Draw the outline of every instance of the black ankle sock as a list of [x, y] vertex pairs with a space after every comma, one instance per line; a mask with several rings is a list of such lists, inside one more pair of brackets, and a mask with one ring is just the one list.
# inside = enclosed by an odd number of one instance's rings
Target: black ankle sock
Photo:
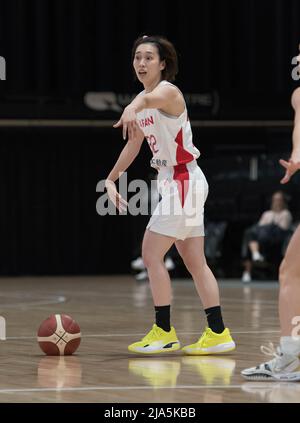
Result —
[[155, 306], [156, 320], [156, 325], [161, 328], [165, 331], [169, 332], [171, 330], [170, 323], [170, 305], [167, 305], [163, 306]]
[[220, 306], [217, 306], [206, 309], [205, 310], [205, 311], [208, 323], [208, 327], [214, 332], [219, 334], [223, 332], [225, 328], [222, 317], [221, 308]]

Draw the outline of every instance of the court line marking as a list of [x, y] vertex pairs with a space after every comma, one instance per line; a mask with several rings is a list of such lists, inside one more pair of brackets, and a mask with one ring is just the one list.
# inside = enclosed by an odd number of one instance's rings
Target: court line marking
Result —
[[[143, 336], [146, 334], [142, 333], [131, 333], [129, 334], [92, 334], [82, 335], [82, 338], [103, 337], [126, 337]], [[267, 334], [278, 333], [281, 331], [277, 330], [272, 330], [266, 331], [268, 330], [264, 331], [231, 331], [232, 334]], [[6, 337], [7, 340], [36, 339], [36, 336], [18, 336], [16, 337]], [[198, 334], [201, 332], [199, 331], [195, 331], [193, 332], [177, 332], [178, 335], [191, 335]]]
[[240, 384], [238, 385], [183, 385], [154, 387], [146, 386], [100, 386], [78, 387], [73, 387], [51, 388], [6, 388], [8, 389], [2, 388], [0, 390], [0, 394], [5, 393], [20, 393], [43, 392], [74, 392], [102, 390], [112, 391], [113, 390], [141, 390], [174, 389], [240, 389], [244, 384]]
[[56, 298], [50, 299], [40, 300], [28, 302], [22, 302], [5, 304], [1, 305], [1, 309], [7, 309], [15, 307], [19, 307], [22, 309], [29, 307], [36, 306], [47, 305], [54, 304], [58, 304], [66, 302], [67, 298], [68, 297], [62, 296], [57, 296]]

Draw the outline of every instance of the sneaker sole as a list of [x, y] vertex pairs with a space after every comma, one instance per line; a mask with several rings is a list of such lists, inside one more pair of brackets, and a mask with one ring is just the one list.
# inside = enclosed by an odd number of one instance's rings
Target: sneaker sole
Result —
[[142, 354], [144, 355], [161, 354], [170, 352], [174, 352], [180, 350], [181, 347], [179, 343], [176, 345], [175, 345], [171, 348], [155, 350], [151, 350], [145, 351], [145, 349], [144, 348], [138, 349], [128, 347], [128, 351], [132, 353]]
[[221, 354], [225, 354], [236, 349], [236, 346], [234, 342], [230, 342], [213, 347], [199, 350], [195, 349], [185, 350], [186, 349], [181, 350], [187, 355], [208, 355]]
[[276, 379], [269, 375], [265, 374], [265, 375], [260, 374], [258, 375], [245, 375], [242, 373], [241, 372], [241, 376], [247, 380], [256, 381], [273, 381]]
[[241, 376], [250, 381], [269, 381], [288, 382], [296, 382], [300, 381], [300, 373], [294, 374], [287, 374], [285, 375], [283, 374], [275, 376], [271, 375], [245, 375], [241, 373]]
[[293, 373], [281, 374], [273, 377], [275, 381], [276, 380], [279, 381], [296, 382], [300, 380], [300, 372], [291, 372]]

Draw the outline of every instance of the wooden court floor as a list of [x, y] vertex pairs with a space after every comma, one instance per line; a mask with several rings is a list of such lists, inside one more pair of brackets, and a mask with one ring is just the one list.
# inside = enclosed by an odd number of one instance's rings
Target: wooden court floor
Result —
[[[163, 356], [137, 356], [127, 352], [127, 345], [141, 338], [151, 328], [153, 320], [153, 307], [148, 282], [138, 283], [130, 276], [102, 276], [98, 277], [52, 277], [0, 278], [0, 314], [6, 319], [6, 340], [0, 341], [0, 402], [75, 402], [120, 403], [141, 402], [196, 403], [261, 402], [300, 402], [300, 383], [247, 382], [239, 375], [242, 368], [270, 359], [260, 353], [260, 345], [270, 342], [278, 343], [279, 329], [277, 311], [278, 284], [274, 282], [254, 283], [246, 286], [237, 281], [219, 281], [225, 322], [230, 329], [237, 344], [237, 351], [225, 356], [188, 357], [179, 352]], [[63, 313], [71, 315], [81, 325], [82, 341], [76, 355], [68, 357], [48, 357], [40, 350], [36, 340], [36, 332], [40, 322], [53, 313]], [[190, 280], [173, 280], [172, 322], [183, 345], [196, 341], [205, 325], [204, 313], [193, 284]]]

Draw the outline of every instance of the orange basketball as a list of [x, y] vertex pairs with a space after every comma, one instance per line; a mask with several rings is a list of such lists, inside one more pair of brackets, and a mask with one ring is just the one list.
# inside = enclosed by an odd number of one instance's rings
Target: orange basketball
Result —
[[79, 346], [81, 339], [80, 327], [72, 317], [62, 314], [52, 315], [42, 322], [38, 330], [38, 342], [40, 347], [46, 355], [70, 355], [74, 353]]

